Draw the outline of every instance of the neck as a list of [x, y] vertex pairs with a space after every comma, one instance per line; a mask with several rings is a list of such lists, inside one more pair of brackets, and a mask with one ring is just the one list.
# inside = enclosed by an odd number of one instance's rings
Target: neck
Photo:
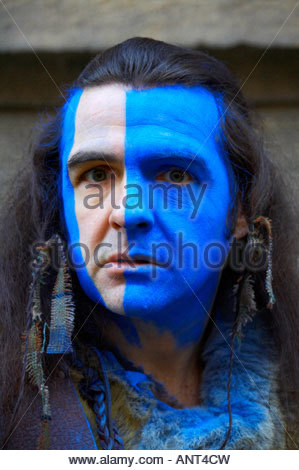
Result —
[[[185, 302], [189, 309], [182, 308], [182, 314], [174, 327], [174, 318], [167, 324], [172, 326], [167, 329], [164, 323], [154, 322], [154, 318], [132, 318], [128, 316], [123, 316], [107, 311], [104, 317], [104, 326], [102, 322], [103, 318], [101, 313], [101, 326], [98, 321], [99, 317], [95, 317], [101, 330], [101, 335], [105, 346], [116, 353], [118, 357], [130, 362], [136, 367], [142, 369], [145, 374], [151, 375], [154, 380], [163, 386], [158, 388], [161, 392], [157, 398], [176, 407], [191, 407], [199, 404], [199, 389], [202, 370], [199, 363], [200, 359], [199, 349], [201, 337], [208, 319], [208, 312], [210, 311], [213, 299], [209, 298], [209, 305], [201, 305], [197, 301], [192, 303]], [[171, 313], [163, 310], [163, 318], [171, 318]]]

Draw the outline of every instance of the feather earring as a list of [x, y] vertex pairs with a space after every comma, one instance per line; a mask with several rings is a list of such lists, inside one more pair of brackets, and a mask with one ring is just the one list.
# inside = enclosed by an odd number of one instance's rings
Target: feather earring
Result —
[[267, 241], [267, 262], [266, 279], [265, 284], [266, 282], [266, 288], [269, 298], [268, 305], [267, 303], [267, 308], [272, 309], [274, 304], [276, 301], [272, 285], [273, 276], [272, 273], [272, 259], [273, 245], [272, 224], [272, 220], [268, 218], [260, 216], [261, 217], [256, 218], [254, 222], [256, 224], [260, 224], [265, 227], [268, 240]]
[[46, 352], [49, 354], [60, 354], [72, 351], [72, 345], [71, 336], [73, 331], [75, 310], [73, 299], [72, 285], [64, 251], [63, 242], [56, 234], [51, 243], [55, 243], [59, 251], [59, 259], [60, 263], [52, 294], [51, 304], [50, 337]]
[[45, 329], [43, 326], [43, 315], [41, 307], [40, 291], [41, 285], [44, 281], [43, 278], [44, 272], [48, 259], [48, 247], [45, 245], [39, 247], [37, 256], [32, 265], [32, 281], [30, 289], [29, 303], [28, 307], [31, 312], [31, 327], [28, 334], [25, 349], [26, 372], [28, 373], [30, 380], [38, 389], [41, 395], [42, 403], [42, 417], [41, 415], [42, 430], [38, 445], [38, 449], [45, 449], [50, 448], [50, 443], [49, 422], [51, 418], [49, 399], [49, 391], [47, 386], [43, 368], [43, 347], [45, 340]]
[[240, 345], [243, 334], [242, 333], [243, 328], [247, 323], [252, 321], [257, 311], [256, 300], [255, 302], [254, 282], [250, 274], [246, 274], [240, 278], [239, 282], [234, 288], [236, 296], [236, 302], [238, 302], [238, 307], [237, 305], [238, 312], [236, 320], [235, 331], [235, 336], [237, 340], [239, 345]]
[[273, 245], [272, 224], [272, 220], [266, 217], [260, 216], [253, 221], [253, 228], [249, 232], [248, 237], [247, 248], [250, 254], [250, 261], [254, 263], [259, 262], [259, 258], [263, 257], [263, 250], [267, 251], [266, 252], [266, 275], [265, 284], [266, 290], [268, 294], [268, 301], [267, 308], [272, 309], [274, 304], [276, 301], [272, 285], [273, 276], [272, 273], [272, 259]]
[[[49, 423], [51, 419], [51, 415], [49, 397], [49, 392], [43, 368], [43, 353], [54, 354], [62, 354], [67, 352], [71, 352], [72, 345], [71, 338], [73, 329], [75, 308], [73, 301], [71, 279], [67, 264], [62, 241], [58, 235], [55, 235], [44, 244], [38, 247], [36, 256], [32, 264], [32, 281], [30, 289], [28, 308], [31, 313], [31, 326], [26, 340], [25, 351], [25, 358], [26, 370], [32, 383], [38, 388], [41, 395], [42, 403], [42, 430], [38, 445], [39, 449], [50, 449], [50, 436]], [[58, 247], [59, 261], [59, 266], [52, 293], [51, 302], [51, 307], [50, 324], [47, 323], [41, 305], [41, 287], [45, 282], [47, 268], [51, 262], [51, 252], [55, 246]]]
[[[235, 338], [240, 348], [243, 334], [242, 329], [248, 322], [252, 321], [257, 311], [254, 287], [254, 280], [251, 273], [245, 270], [244, 274], [241, 275], [233, 287], [233, 306], [235, 317], [234, 327], [231, 333], [232, 338], [230, 347], [231, 349], [229, 365], [229, 370], [227, 392], [229, 423], [226, 436], [220, 448], [221, 451], [225, 448], [230, 436], [233, 424], [231, 408], [231, 385]], [[272, 251], [273, 247], [272, 224], [271, 219], [261, 216], [255, 219], [251, 225], [249, 230], [247, 242], [244, 253], [248, 255], [248, 260], [251, 266], [259, 265], [263, 262], [264, 250], [266, 250], [266, 276], [265, 285], [269, 299], [267, 304], [267, 308], [272, 309], [276, 300], [274, 294], [272, 286]]]

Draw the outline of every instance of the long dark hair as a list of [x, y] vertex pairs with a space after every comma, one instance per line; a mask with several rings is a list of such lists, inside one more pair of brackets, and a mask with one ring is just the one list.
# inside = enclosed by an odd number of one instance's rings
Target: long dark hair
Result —
[[[273, 222], [274, 249], [273, 254], [273, 287], [276, 297], [276, 303], [272, 311], [267, 311], [267, 320], [272, 329], [280, 359], [280, 376], [281, 396], [291, 438], [288, 447], [294, 447], [294, 432], [289, 415], [294, 412], [294, 423], [298, 417], [297, 409], [299, 370], [298, 356], [299, 340], [299, 324], [297, 310], [298, 271], [297, 266], [298, 217], [292, 204], [291, 190], [287, 175], [268, 156], [264, 149], [261, 133], [257, 131], [252, 112], [240, 90], [239, 85], [223, 63], [205, 53], [172, 45], [146, 38], [132, 38], [98, 55], [88, 64], [72, 87], [83, 88], [118, 83], [142, 89], [160, 85], [181, 84], [185, 86], [200, 85], [222, 99], [222, 117], [220, 122], [223, 132], [223, 152], [231, 162], [238, 187], [240, 199], [248, 222], [260, 215], [271, 218]], [[21, 337], [28, 327], [26, 307], [31, 277], [30, 263], [31, 255], [30, 248], [35, 240], [47, 240], [55, 233], [65, 236], [61, 215], [61, 203], [58, 190], [59, 166], [59, 145], [61, 134], [62, 113], [60, 108], [54, 118], [44, 126], [40, 134], [23, 158], [14, 178], [7, 187], [1, 218], [1, 320], [1, 415], [3, 419], [1, 430], [4, 440], [20, 389], [26, 395], [27, 384], [23, 388]], [[257, 278], [259, 292], [263, 304], [267, 305], [267, 296], [262, 279]], [[80, 298], [80, 285], [77, 285], [77, 294]]]

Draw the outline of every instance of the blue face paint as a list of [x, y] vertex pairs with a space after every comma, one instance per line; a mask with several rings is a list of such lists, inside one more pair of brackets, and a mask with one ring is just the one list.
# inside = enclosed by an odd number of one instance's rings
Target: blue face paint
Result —
[[[226, 218], [231, 203], [229, 171], [217, 143], [219, 136], [219, 112], [213, 95], [201, 87], [168, 86], [139, 91], [132, 90], [126, 91], [125, 113], [123, 117], [125, 138], [123, 153], [126, 175], [126, 188], [125, 229], [130, 249], [128, 254], [133, 257], [140, 254], [156, 258], [160, 266], [142, 266], [124, 271], [124, 293], [121, 301], [124, 314], [130, 318], [139, 318], [147, 321], [159, 330], [170, 332], [180, 346], [197, 341], [203, 331], [217, 287], [222, 266], [230, 247], [226, 229]], [[69, 244], [78, 244], [72, 251], [72, 257], [76, 265], [84, 265], [84, 260], [80, 246], [80, 232], [76, 214], [74, 189], [67, 172], [67, 161], [74, 143], [76, 111], [82, 95], [82, 90], [76, 90], [69, 101], [65, 111], [61, 149], [62, 175], [62, 191], [65, 219], [69, 235]], [[77, 270], [81, 285], [90, 298], [105, 305], [100, 286], [95, 284], [85, 267]], [[183, 185], [171, 183], [168, 178], [172, 168], [178, 168], [187, 173], [188, 183]], [[142, 200], [136, 204], [136, 187], [141, 188]], [[219, 260], [219, 253], [224, 258], [217, 269], [212, 269], [206, 264], [216, 265]], [[166, 207], [163, 189], [167, 188]], [[212, 242], [216, 242], [214, 247], [207, 247]], [[111, 127], [113, 133], [119, 124]], [[102, 224], [99, 216], [97, 223]], [[181, 199], [179, 204], [179, 186]], [[109, 125], [114, 121], [112, 116]], [[94, 148], [95, 152], [102, 148]]]
[[99, 291], [94, 284], [86, 268], [86, 258], [82, 256], [84, 252], [80, 245], [80, 236], [78, 224], [75, 212], [75, 200], [74, 189], [69, 177], [67, 162], [74, 143], [75, 129], [75, 119], [78, 106], [83, 90], [79, 89], [74, 89], [63, 109], [63, 121], [62, 136], [60, 144], [61, 180], [61, 192], [63, 203], [64, 218], [67, 229], [68, 239], [69, 253], [75, 268], [81, 285], [88, 296], [96, 302], [100, 301], [105, 305]]
[[[205, 264], [203, 248], [212, 242], [218, 243], [225, 258], [229, 250], [229, 241], [226, 235], [226, 217], [231, 200], [230, 193], [230, 183], [227, 169], [216, 142], [219, 131], [219, 113], [213, 95], [201, 87], [187, 88], [176, 86], [170, 86], [139, 91], [133, 90], [127, 92], [126, 109], [126, 127], [125, 162], [127, 173], [127, 184], [136, 183], [143, 188], [144, 201], [142, 209], [126, 210], [125, 217], [128, 241], [137, 245], [128, 253], [132, 256], [140, 251], [147, 254], [151, 254], [153, 243], [167, 242], [173, 254], [173, 259], [169, 268], [157, 268], [156, 279], [152, 278], [148, 269], [125, 272], [126, 284], [124, 296], [124, 310], [127, 314], [148, 319], [161, 329], [170, 331], [184, 343], [192, 342], [200, 337], [219, 281], [220, 270], [211, 270]], [[157, 189], [154, 196], [153, 210], [149, 210], [147, 202], [149, 186], [165, 166], [166, 170], [172, 166], [178, 166], [190, 173], [193, 181], [189, 183], [189, 187], [183, 186], [183, 199], [182, 208], [178, 209], [178, 202], [175, 189], [169, 193], [169, 209], [163, 209], [162, 198]], [[180, 267], [178, 240], [180, 233], [184, 244], [190, 243], [199, 248], [200, 264], [198, 268], [194, 267], [196, 255], [190, 246], [185, 248], [182, 254]], [[195, 218], [191, 218], [194, 207], [190, 193], [197, 197], [205, 183], [206, 188]], [[208, 250], [210, 264], [216, 266], [220, 249], [216, 246]], [[158, 260], [164, 262], [168, 251], [162, 249], [156, 252]], [[180, 333], [185, 329], [185, 336]], [[188, 330], [190, 324], [194, 327]]]

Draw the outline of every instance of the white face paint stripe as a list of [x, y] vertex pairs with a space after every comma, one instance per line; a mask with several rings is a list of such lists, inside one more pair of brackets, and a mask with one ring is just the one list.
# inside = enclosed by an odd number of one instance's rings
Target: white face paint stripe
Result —
[[[66, 166], [67, 161], [71, 161], [73, 156], [73, 165], [70, 171], [74, 180], [101, 162], [97, 161], [86, 161], [88, 156], [95, 158], [96, 154], [101, 154], [102, 164], [111, 171], [115, 167], [108, 160], [108, 155], [114, 155], [119, 160], [118, 169], [122, 165], [124, 153], [125, 125], [125, 90], [120, 85], [91, 88], [83, 91], [79, 90], [71, 97], [64, 121], [64, 135], [69, 144], [62, 153], [64, 184], [63, 183], [64, 192], [63, 196], [65, 217], [69, 235], [69, 243], [72, 247], [72, 257], [77, 266], [84, 266], [77, 269], [79, 280], [87, 295], [96, 302], [100, 302], [105, 305], [106, 281], [110, 286], [110, 291], [114, 287], [118, 290], [117, 301], [119, 305], [119, 313], [121, 313], [125, 280], [122, 275], [122, 283], [119, 277], [106, 279], [104, 268], [98, 267], [104, 255], [108, 256], [117, 249], [116, 240], [116, 232], [112, 238], [109, 227], [109, 217], [111, 216], [110, 197], [104, 201], [104, 208], [92, 209], [86, 197], [96, 190], [85, 188], [89, 181], [85, 181], [80, 185], [69, 181]], [[122, 244], [126, 246], [126, 239], [122, 230]], [[115, 192], [120, 192], [117, 187]]]

